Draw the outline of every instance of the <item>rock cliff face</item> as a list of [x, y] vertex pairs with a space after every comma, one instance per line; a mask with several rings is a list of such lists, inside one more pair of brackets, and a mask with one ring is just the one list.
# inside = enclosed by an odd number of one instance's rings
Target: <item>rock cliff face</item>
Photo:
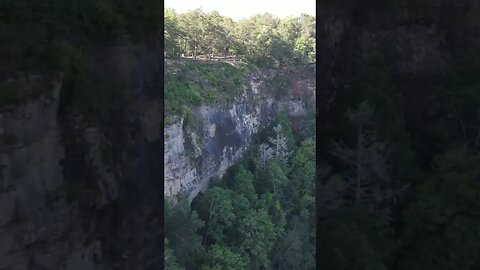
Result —
[[293, 117], [300, 117], [306, 115], [307, 107], [311, 110], [315, 100], [315, 67], [305, 68], [304, 78], [297, 77], [299, 72], [285, 75], [294, 77], [290, 85], [286, 86], [289, 91], [285, 97], [276, 99], [269, 93], [269, 89], [265, 85], [265, 78], [269, 76], [265, 74], [249, 78], [249, 87], [230, 105], [201, 106], [194, 109], [198, 128], [194, 129], [185, 126], [183, 119], [179, 118], [174, 124], [166, 126], [164, 130], [165, 142], [164, 170], [165, 174], [164, 192], [165, 196], [173, 196], [181, 192], [186, 192], [189, 197], [190, 201], [200, 192], [205, 191], [211, 178], [222, 176], [229, 167], [235, 164], [249, 146], [251, 141], [252, 135], [268, 124], [280, 110], [285, 110]]
[[[162, 265], [163, 235], [162, 184], [173, 194], [190, 186], [191, 197], [207, 185], [209, 176], [219, 176], [239, 158], [247, 147], [252, 134], [270, 120], [279, 106], [292, 106], [293, 115], [302, 115], [306, 105], [311, 109], [314, 104], [305, 104], [302, 92], [312, 97], [314, 86], [314, 71], [310, 69], [309, 78], [294, 80], [289, 97], [277, 102], [269, 95], [262, 78], [252, 78], [254, 95], [245, 95], [230, 105], [197, 107], [195, 113], [198, 117], [198, 128], [190, 130], [180, 118], [177, 123], [167, 126], [162, 134], [163, 112], [161, 95], [162, 87], [162, 51], [155, 47], [126, 44], [107, 48], [91, 48], [86, 55], [85, 74], [88, 83], [81, 85], [79, 92], [75, 92], [73, 82], [56, 75], [27, 76], [8, 80], [8, 84], [16, 89], [19, 98], [7, 105], [0, 100], [0, 193], [0, 269], [11, 270], [40, 269], [96, 270], [107, 269], [160, 269]], [[165, 174], [168, 178], [165, 182], [161, 165], [165, 156]], [[261, 101], [251, 103], [257, 96]], [[167, 137], [164, 145], [163, 134]]]

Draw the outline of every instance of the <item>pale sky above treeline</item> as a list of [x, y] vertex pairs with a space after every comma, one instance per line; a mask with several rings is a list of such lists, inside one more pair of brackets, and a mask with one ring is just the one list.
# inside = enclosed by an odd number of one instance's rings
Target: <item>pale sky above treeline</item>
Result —
[[235, 0], [165, 0], [165, 8], [173, 8], [179, 13], [183, 13], [201, 7], [204, 12], [217, 11], [223, 16], [227, 16], [235, 20], [239, 20], [245, 18], [258, 14], [269, 13], [277, 17], [282, 18], [290, 16], [298, 16], [303, 13], [310, 15], [315, 16], [315, 8], [316, 4], [315, 0]]

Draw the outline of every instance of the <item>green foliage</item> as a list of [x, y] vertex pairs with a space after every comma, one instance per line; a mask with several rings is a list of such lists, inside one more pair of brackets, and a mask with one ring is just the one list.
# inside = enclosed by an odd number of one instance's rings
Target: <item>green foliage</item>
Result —
[[216, 54], [227, 55], [233, 53], [239, 58], [256, 66], [271, 67], [295, 63], [303, 63], [315, 60], [315, 17], [305, 15], [295, 18], [278, 19], [269, 14], [256, 15], [248, 19], [235, 22], [230, 18], [221, 16], [217, 11], [206, 13], [198, 9], [181, 14], [177, 14], [174, 10], [165, 9], [165, 43], [167, 55], [171, 57], [177, 57], [181, 55], [190, 56], [197, 58], [200, 54], [209, 57]]
[[283, 167], [281, 163], [277, 160], [271, 160], [266, 166], [265, 170], [259, 169], [259, 173], [257, 174], [255, 183], [258, 188], [259, 193], [272, 193], [276, 198], [280, 198], [284, 199], [285, 196], [284, 191], [288, 188], [289, 180]]
[[280, 229], [275, 227], [271, 220], [271, 218], [266, 210], [262, 208], [250, 211], [248, 215], [241, 219], [237, 228], [237, 231], [242, 239], [240, 247], [245, 251], [245, 254], [251, 263], [251, 269], [259, 269], [263, 267], [269, 267], [270, 263], [268, 258], [269, 252], [272, 248], [276, 238], [281, 231]]
[[290, 188], [285, 189], [286, 206], [292, 211], [303, 216], [308, 216], [314, 214], [314, 204], [315, 200], [314, 195], [315, 183], [314, 185], [316, 163], [315, 162], [315, 141], [311, 140], [312, 139], [303, 141], [300, 147], [294, 155], [292, 159], [291, 171], [289, 172], [290, 180], [289, 187], [294, 186], [294, 189]]
[[194, 258], [203, 254], [202, 239], [198, 234], [198, 230], [204, 226], [205, 222], [200, 219], [196, 211], [191, 210], [186, 197], [180, 197], [174, 208], [170, 201], [165, 201], [165, 236], [170, 242], [170, 246], [173, 251], [173, 253], [180, 265], [185, 266], [185, 268], [190, 268], [195, 265]]
[[282, 206], [281, 200], [275, 197], [274, 194], [270, 193], [265, 193], [260, 196], [260, 197], [257, 203], [258, 207], [262, 208], [267, 210], [269, 214], [272, 218], [272, 221], [276, 228], [278, 228], [282, 230], [285, 226], [287, 221], [286, 217], [287, 213], [285, 211]]
[[231, 248], [214, 244], [210, 248], [206, 256], [207, 263], [201, 267], [202, 270], [218, 270], [225, 269], [240, 270], [244, 270], [248, 269], [247, 264], [238, 252], [233, 251]]
[[224, 232], [231, 229], [236, 218], [233, 209], [232, 196], [233, 198], [233, 191], [219, 187], [213, 187], [207, 191], [207, 193], [202, 197], [202, 201], [199, 203], [203, 206], [209, 206], [209, 209], [203, 209], [203, 214], [204, 218], [207, 222], [204, 242], [207, 238], [207, 237], [216, 243], [223, 243], [226, 236]]
[[[173, 253], [182, 266], [188, 269], [187, 265], [200, 265], [202, 269], [271, 269], [276, 266], [282, 269], [292, 269], [284, 267], [296, 267], [300, 269], [313, 269], [314, 265], [315, 243], [313, 212], [313, 175], [315, 167], [314, 152], [314, 142], [310, 139], [302, 143], [295, 154], [292, 162], [305, 172], [296, 176], [297, 171], [292, 171], [291, 176], [288, 171], [289, 165], [285, 166], [277, 159], [273, 158], [267, 162], [267, 166], [250, 166], [249, 164], [260, 164], [255, 147], [246, 155], [244, 160], [234, 167], [232, 172], [227, 175], [194, 200], [192, 206], [199, 214], [205, 225], [197, 233], [196, 237], [191, 235], [191, 229], [186, 232], [189, 239], [197, 239], [201, 236], [205, 253], [198, 252], [188, 260], [184, 262], [179, 257], [188, 255], [185, 251], [176, 252], [176, 248], [185, 248], [181, 246], [172, 246]], [[302, 219], [291, 214], [292, 210], [287, 209], [287, 205], [294, 205], [306, 210], [301, 211]], [[282, 117], [274, 123], [283, 123], [276, 126], [292, 127], [288, 118]], [[295, 197], [283, 196], [290, 190], [294, 190]], [[171, 240], [171, 232], [167, 232], [167, 237]], [[187, 220], [186, 214], [175, 214], [182, 216]], [[265, 143], [268, 137], [258, 142]], [[174, 230], [172, 226], [165, 230]], [[166, 211], [166, 216], [173, 216]], [[288, 256], [296, 256], [289, 260]], [[193, 213], [189, 219], [194, 219]], [[295, 246], [290, 249], [290, 244]], [[292, 132], [292, 136], [297, 136]], [[280, 252], [282, 257], [278, 257]]]
[[234, 178], [233, 189], [242, 194], [247, 198], [248, 198], [251, 203], [255, 201], [257, 198], [253, 184], [253, 176], [251, 172], [246, 170], [245, 169], [241, 164], [236, 171]]
[[222, 62], [214, 63], [185, 62], [173, 64], [171, 67], [167, 67], [164, 79], [165, 93], [165, 112], [167, 116], [175, 115], [179, 115], [185, 118], [190, 118], [190, 122], [195, 122], [191, 113], [191, 107], [203, 104], [215, 104], [219, 102], [225, 103], [232, 102], [243, 90], [247, 83], [246, 80], [247, 74], [245, 68], [238, 68]]
[[302, 36], [296, 40], [294, 49], [295, 51], [300, 53], [302, 58], [314, 62], [316, 58], [315, 47], [315, 38], [304, 36]]

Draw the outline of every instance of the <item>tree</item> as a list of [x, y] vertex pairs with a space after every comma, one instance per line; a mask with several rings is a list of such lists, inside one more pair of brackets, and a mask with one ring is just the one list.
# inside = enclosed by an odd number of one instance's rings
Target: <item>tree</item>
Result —
[[181, 25], [185, 32], [185, 37], [184, 44], [192, 54], [192, 55], [195, 60], [201, 48], [204, 47], [205, 41], [204, 43], [205, 34], [204, 27], [203, 23], [205, 15], [201, 9], [198, 9], [179, 15], [179, 21]]
[[289, 176], [290, 181], [284, 191], [285, 204], [287, 205], [287, 209], [292, 212], [296, 212], [305, 217], [310, 216], [314, 210], [314, 205], [315, 175], [316, 162], [315, 153], [315, 141], [308, 139], [302, 143], [299, 149], [295, 153], [292, 159], [292, 164]]
[[235, 43], [235, 32], [234, 34], [236, 24], [231, 18], [227, 17], [222, 17], [222, 21], [221, 23], [226, 32], [226, 36], [225, 37], [222, 41], [224, 57], [226, 57], [230, 50], [234, 47]]
[[244, 195], [251, 203], [255, 202], [257, 198], [257, 195], [254, 188], [253, 183], [253, 176], [250, 171], [246, 170], [243, 166], [244, 165], [240, 165], [237, 169], [234, 178], [233, 189], [237, 192]]
[[225, 231], [231, 228], [236, 218], [235, 214], [234, 214], [232, 202], [233, 194], [230, 190], [224, 189], [220, 187], [213, 187], [207, 191], [201, 202], [203, 205], [208, 206], [208, 218], [206, 218], [206, 229], [205, 234], [203, 238], [203, 243], [205, 244], [208, 237], [212, 238], [213, 241], [217, 243], [223, 243], [226, 236]]
[[258, 207], [261, 208], [266, 209], [271, 217], [273, 222], [276, 227], [282, 229], [282, 231], [286, 224], [286, 214], [284, 209], [283, 208], [279, 198], [277, 198], [271, 193], [266, 193], [261, 195], [257, 204]]
[[[194, 59], [200, 54], [206, 54], [208, 58], [215, 53], [222, 53], [225, 57], [229, 51], [233, 52], [243, 60], [258, 66], [273, 67], [294, 63], [298, 60], [296, 54], [304, 55], [314, 57], [315, 32], [314, 27], [315, 18], [306, 16], [281, 20], [267, 13], [254, 16], [236, 23], [230, 18], [224, 17], [215, 11], [205, 14], [200, 8], [192, 11], [176, 16], [172, 10], [165, 10], [165, 47], [167, 52], [176, 55], [176, 52], [190, 53]], [[313, 21], [313, 32], [312, 29], [312, 19]]]
[[315, 45], [315, 39], [310, 37], [305, 36], [301, 36], [295, 41], [294, 50], [299, 53], [304, 61], [308, 60], [309, 61], [314, 62], [316, 58]]
[[164, 30], [164, 40], [165, 50], [169, 56], [176, 57], [180, 55], [181, 47], [181, 43], [180, 42], [181, 38], [185, 36], [185, 33], [181, 29], [179, 24], [177, 15], [173, 9], [165, 9]]
[[204, 226], [204, 222], [199, 218], [197, 212], [191, 210], [186, 196], [180, 196], [177, 203], [174, 207], [169, 200], [165, 201], [165, 236], [170, 242], [170, 246], [173, 251], [173, 254], [181, 265], [189, 268], [196, 263], [194, 261], [195, 256], [200, 255], [203, 250], [202, 245], [202, 239], [198, 232], [199, 229]]
[[299, 37], [301, 29], [299, 18], [295, 17], [287, 17], [281, 21], [278, 28], [279, 28], [279, 33], [282, 37], [282, 39], [286, 41], [289, 45], [289, 46], [293, 48], [296, 39]]
[[273, 161], [268, 164], [268, 165], [265, 176], [270, 182], [271, 184], [273, 195], [276, 198], [280, 198], [284, 199], [284, 189], [288, 187], [286, 186], [289, 184], [289, 180], [287, 177], [286, 172], [282, 168], [282, 164], [277, 161]]
[[345, 177], [349, 184], [353, 199], [355, 203], [366, 202], [372, 206], [372, 202], [378, 205], [386, 200], [395, 200], [399, 192], [408, 187], [406, 185], [400, 189], [394, 190], [389, 184], [391, 179], [388, 173], [387, 160], [388, 149], [386, 143], [378, 141], [375, 132], [368, 127], [372, 123], [373, 111], [367, 101], [360, 103], [359, 108], [355, 111], [348, 110], [347, 114], [347, 118], [357, 126], [357, 140], [355, 148], [348, 147], [343, 143], [334, 143], [334, 149], [331, 153], [347, 164], [353, 171]]
[[240, 220], [237, 232], [241, 237], [240, 247], [244, 252], [244, 253], [251, 263], [249, 269], [257, 269], [268, 268], [270, 264], [269, 254], [276, 238], [280, 232], [278, 227], [277, 229], [272, 222], [267, 210], [261, 208], [257, 210], [251, 210], [248, 215]]
[[279, 124], [275, 127], [274, 128], [274, 133], [275, 131], [274, 137], [269, 138], [269, 143], [272, 145], [274, 156], [277, 159], [284, 165], [287, 165], [289, 156], [291, 155], [291, 150], [290, 152], [288, 146], [287, 142], [287, 138], [283, 135], [282, 128], [280, 124]]
[[273, 149], [266, 144], [260, 144], [259, 147], [258, 151], [259, 157], [259, 161], [261, 165], [261, 167], [264, 171], [266, 169], [266, 165], [269, 160], [273, 157]]
[[227, 47], [229, 42], [228, 37], [227, 31], [223, 24], [223, 18], [215, 11], [210, 13], [206, 14], [203, 21], [206, 35], [205, 38], [206, 51], [209, 57], [215, 52], [224, 52], [225, 48]]
[[292, 123], [290, 119], [286, 110], [282, 110], [278, 113], [276, 121], [275, 119], [275, 124], [281, 126], [282, 135], [286, 138], [288, 149], [292, 150], [292, 151], [296, 150], [296, 143], [293, 132]]

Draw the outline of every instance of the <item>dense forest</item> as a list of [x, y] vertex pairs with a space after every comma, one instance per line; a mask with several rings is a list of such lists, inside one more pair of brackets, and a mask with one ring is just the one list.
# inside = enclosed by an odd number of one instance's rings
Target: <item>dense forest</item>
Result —
[[275, 122], [256, 137], [255, 142], [243, 159], [230, 170], [226, 176], [213, 182], [207, 191], [194, 200], [191, 208], [186, 200], [181, 198], [174, 208], [168, 199], [165, 203], [165, 261], [166, 269], [280, 269], [315, 269], [315, 200], [314, 196], [315, 158], [315, 119], [313, 114], [307, 117], [299, 131], [293, 132], [292, 125], [286, 113], [281, 113]]
[[274, 66], [314, 62], [316, 58], [315, 38], [316, 34], [315, 17], [305, 14], [298, 17], [290, 17], [283, 19], [276, 18], [270, 14], [260, 14], [237, 22], [228, 17], [222, 16], [216, 11], [206, 13], [199, 9], [177, 15], [174, 9], [166, 9], [164, 30], [165, 38], [165, 51], [167, 57], [178, 57], [182, 56], [196, 58], [200, 55], [204, 55], [209, 58], [214, 55], [235, 56], [240, 60], [259, 66]]
[[[314, 182], [315, 178], [315, 116], [312, 111], [295, 131], [287, 112], [281, 112], [273, 123], [256, 135], [247, 152], [239, 162], [229, 169], [221, 179], [214, 179], [206, 192], [201, 193], [190, 205], [185, 195], [179, 195], [175, 204], [167, 197], [165, 203], [165, 269], [314, 269], [315, 263]], [[315, 61], [315, 17], [307, 15], [280, 19], [268, 14], [257, 15], [237, 22], [216, 12], [204, 13], [200, 8], [180, 15], [168, 8], [165, 12], [165, 54], [167, 58], [165, 74], [165, 108], [167, 124], [171, 115], [181, 115], [187, 128], [195, 125], [192, 107], [202, 105], [216, 105], [234, 102], [249, 84], [248, 78], [259, 71], [270, 69], [279, 74], [284, 69], [304, 66]], [[285, 96], [288, 79], [277, 75], [265, 81], [269, 92], [278, 98]], [[234, 66], [223, 62], [205, 61], [214, 58], [235, 58]], [[188, 58], [199, 61], [184, 61]]]

